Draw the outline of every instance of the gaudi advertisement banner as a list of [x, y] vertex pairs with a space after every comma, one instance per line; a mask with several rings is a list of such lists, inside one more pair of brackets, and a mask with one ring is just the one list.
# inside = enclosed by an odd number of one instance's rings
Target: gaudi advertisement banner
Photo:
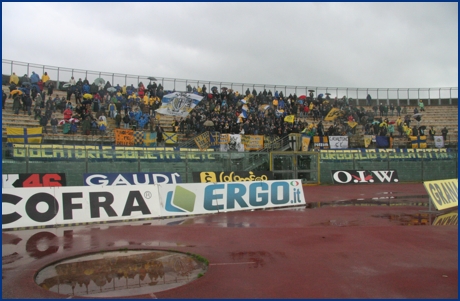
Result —
[[348, 183], [357, 184], [361, 184], [384, 183], [395, 183], [399, 182], [398, 175], [396, 170], [331, 170], [332, 177], [334, 184], [350, 184]]
[[164, 184], [168, 184], [183, 183], [180, 174], [176, 173], [106, 173], [96, 174], [84, 173], [84, 186], [93, 186], [100, 185], [109, 186], [132, 185]]
[[208, 171], [204, 172], [192, 172], [194, 182], [198, 183], [221, 182], [234, 182], [257, 181], [261, 181], [274, 180], [273, 172], [269, 171], [247, 171], [225, 172], [215, 172]]
[[164, 207], [161, 215], [167, 216], [216, 213], [222, 212], [258, 209], [301, 205], [305, 203], [301, 180], [284, 180], [280, 181], [219, 183], [196, 184], [192, 183], [177, 185], [159, 185], [159, 196], [165, 196]]
[[20, 227], [31, 227], [107, 221], [120, 221], [134, 219], [145, 219], [176, 216], [214, 213], [301, 205], [305, 203], [301, 180], [284, 180], [278, 181], [227, 183], [157, 184], [152, 185], [120, 186], [96, 186], [2, 189], [2, 229], [12, 229]]
[[25, 227], [60, 225], [75, 223], [89, 222], [120, 221], [128, 219], [151, 218], [160, 217], [160, 204], [157, 187], [150, 185], [137, 185], [139, 186], [109, 187], [96, 186], [92, 187], [63, 187], [2, 189], [2, 229]]
[[454, 207], [458, 207], [458, 179], [445, 179], [447, 180], [429, 181], [424, 182], [424, 186], [428, 193], [436, 209], [441, 210]]
[[19, 174], [2, 174], [2, 188], [9, 188], [32, 187], [47, 187], [62, 186], [66, 186], [66, 177], [65, 173], [23, 173]]

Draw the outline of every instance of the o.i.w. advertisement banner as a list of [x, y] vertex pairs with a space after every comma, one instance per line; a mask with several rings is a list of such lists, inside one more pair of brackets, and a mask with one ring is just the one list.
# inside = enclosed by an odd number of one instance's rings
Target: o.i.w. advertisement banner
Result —
[[94, 222], [120, 221], [132, 219], [145, 219], [186, 215], [208, 214], [213, 213], [259, 209], [292, 206], [305, 204], [305, 200], [301, 180], [282, 180], [278, 181], [217, 183], [162, 184], [127, 186], [98, 186], [64, 187], [18, 188], [2, 189], [2, 229], [13, 229], [23, 227], [52, 226]]

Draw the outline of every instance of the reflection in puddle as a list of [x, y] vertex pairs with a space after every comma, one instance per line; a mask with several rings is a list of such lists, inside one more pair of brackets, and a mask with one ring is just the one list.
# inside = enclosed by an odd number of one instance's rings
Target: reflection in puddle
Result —
[[457, 210], [441, 214], [437, 212], [433, 213], [404, 214], [390, 214], [374, 215], [373, 217], [390, 219], [389, 220], [397, 223], [400, 225], [412, 226], [429, 225], [437, 226], [448, 225], [458, 225], [458, 211]]
[[37, 275], [35, 281], [38, 285], [47, 290], [64, 295], [94, 297], [120, 297], [154, 293], [183, 285], [203, 275], [206, 270], [206, 264], [196, 260], [190, 256], [180, 253], [161, 251], [121, 251], [93, 254], [70, 259], [44, 268]]

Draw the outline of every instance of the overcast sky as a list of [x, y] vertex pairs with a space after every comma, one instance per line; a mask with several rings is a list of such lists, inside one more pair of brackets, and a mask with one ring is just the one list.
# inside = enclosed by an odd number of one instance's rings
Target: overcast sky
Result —
[[[2, 59], [63, 67], [148, 76], [241, 83], [333, 87], [390, 88], [458, 87], [458, 3], [88, 3], [2, 3]], [[3, 73], [9, 73], [9, 69], [3, 66]]]

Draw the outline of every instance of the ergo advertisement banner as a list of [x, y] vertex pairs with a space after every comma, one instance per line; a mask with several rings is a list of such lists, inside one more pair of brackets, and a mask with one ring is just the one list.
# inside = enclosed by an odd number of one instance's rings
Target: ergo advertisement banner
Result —
[[278, 181], [219, 183], [162, 184], [127, 186], [100, 186], [27, 188], [2, 189], [2, 229], [12, 229], [21, 227], [49, 226], [93, 222], [114, 221], [203, 214], [292, 206], [305, 204], [305, 200], [301, 180], [282, 180]]

